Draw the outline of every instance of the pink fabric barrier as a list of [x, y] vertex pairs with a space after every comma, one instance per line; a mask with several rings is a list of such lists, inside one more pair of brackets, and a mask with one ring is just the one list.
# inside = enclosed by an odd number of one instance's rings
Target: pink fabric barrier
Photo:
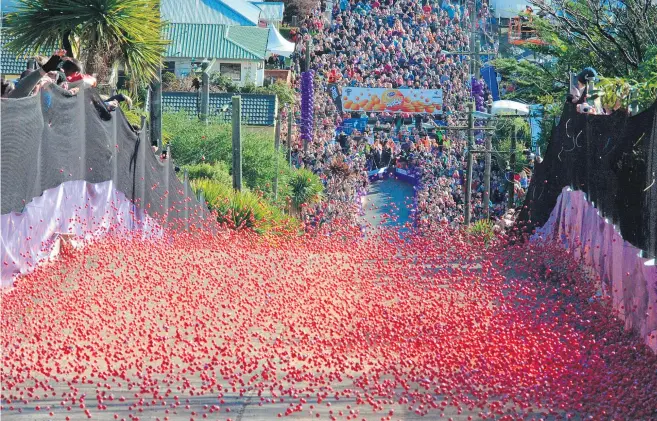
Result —
[[548, 220], [532, 239], [537, 240], [559, 241], [573, 252], [575, 258], [583, 258], [584, 262], [599, 276], [602, 282], [602, 293], [612, 297], [613, 305], [620, 317], [624, 320], [626, 328], [636, 330], [653, 350], [657, 353], [657, 269], [654, 259], [649, 260], [641, 257], [641, 251], [624, 240], [614, 225], [608, 222], [586, 198], [585, 192], [574, 191], [567, 187], [562, 191]]
[[35, 198], [26, 206], [22, 213], [8, 213], [0, 216], [1, 238], [0, 256], [2, 263], [0, 287], [4, 288], [12, 286], [13, 279], [16, 275], [28, 273], [38, 264], [49, 258], [56, 244], [55, 239], [61, 234], [68, 235], [82, 243], [98, 238], [110, 230], [121, 232], [136, 232], [147, 238], [160, 238], [163, 232], [157, 223], [128, 200], [124, 194], [115, 189], [112, 181], [93, 184], [82, 180], [63, 182], [58, 187], [44, 191], [43, 195]]

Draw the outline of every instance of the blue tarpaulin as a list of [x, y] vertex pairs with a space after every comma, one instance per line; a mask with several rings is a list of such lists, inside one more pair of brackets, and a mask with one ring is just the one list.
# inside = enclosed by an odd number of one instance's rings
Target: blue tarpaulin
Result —
[[488, 87], [491, 92], [493, 100], [496, 101], [500, 100], [499, 89], [497, 78], [497, 74], [495, 70], [492, 66], [486, 66], [481, 69], [481, 75]]

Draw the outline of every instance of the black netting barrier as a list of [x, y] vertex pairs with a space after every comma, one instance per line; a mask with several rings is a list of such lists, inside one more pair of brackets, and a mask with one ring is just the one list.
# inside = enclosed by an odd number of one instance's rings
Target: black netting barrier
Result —
[[1, 213], [20, 212], [34, 198], [66, 181], [79, 180], [95, 183], [113, 180], [115, 187], [162, 224], [188, 227], [190, 223], [199, 225], [207, 212], [205, 206], [199, 205], [188, 183], [181, 183], [176, 175], [173, 163], [154, 154], [145, 132], [135, 133], [119, 109], [111, 113], [103, 110], [101, 101], [95, 90], [82, 90], [73, 97], [55, 85], [48, 85], [37, 95], [19, 99], [1, 99], [2, 120], [1, 165]]
[[522, 209], [518, 219], [520, 226], [529, 231], [534, 227], [541, 226], [547, 221], [563, 188], [567, 186], [584, 192], [601, 214], [618, 226], [624, 239], [653, 257], [657, 254], [657, 119], [657, 102], [650, 109], [631, 117], [621, 111], [609, 116], [597, 116], [578, 113], [574, 105], [566, 104], [558, 126], [554, 129], [543, 162], [537, 165]]

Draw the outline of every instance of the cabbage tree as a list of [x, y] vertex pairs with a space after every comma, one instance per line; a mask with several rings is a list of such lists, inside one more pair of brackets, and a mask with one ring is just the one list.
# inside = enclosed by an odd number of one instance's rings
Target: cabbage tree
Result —
[[8, 15], [5, 28], [13, 40], [5, 46], [6, 49], [20, 55], [44, 52], [54, 48], [65, 48], [69, 56], [78, 58], [84, 63], [86, 73], [96, 73], [100, 82], [106, 82], [115, 64], [122, 64], [129, 75], [139, 82], [147, 82], [156, 76], [156, 68], [160, 65], [167, 41], [162, 38], [162, 24], [159, 8], [159, 0], [18, 0], [16, 10]]

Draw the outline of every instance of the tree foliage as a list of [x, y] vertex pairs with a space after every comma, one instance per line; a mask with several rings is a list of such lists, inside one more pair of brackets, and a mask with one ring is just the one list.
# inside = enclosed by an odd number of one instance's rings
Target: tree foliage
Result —
[[508, 58], [500, 58], [492, 61], [493, 66], [504, 78], [513, 82], [515, 86], [515, 90], [506, 94], [504, 99], [519, 100], [529, 103], [547, 103], [556, 101], [558, 97], [563, 97], [565, 88], [568, 86], [568, 72], [559, 68], [556, 63], [546, 64], [540, 65], [536, 63], [525, 60], [519, 60]]
[[626, 77], [616, 77], [602, 78], [600, 82], [596, 87], [602, 91], [602, 102], [605, 107], [611, 108], [618, 106], [623, 108], [636, 107], [640, 109], [648, 108], [657, 98], [657, 46], [653, 46], [648, 50], [646, 60], [640, 63], [638, 69]]
[[5, 48], [17, 54], [33, 54], [59, 46], [69, 49], [68, 53], [80, 58], [85, 64], [87, 73], [96, 73], [101, 82], [105, 81], [116, 63], [123, 64], [127, 72], [141, 83], [148, 82], [154, 78], [167, 42], [162, 37], [162, 23], [159, 10], [159, 1], [155, 0], [19, 0], [16, 12], [7, 15], [7, 29], [14, 39]]
[[657, 3], [651, 0], [625, 0], [611, 1], [589, 0], [528, 0], [545, 15], [546, 20], [536, 19], [540, 37], [548, 41], [551, 51], [566, 50], [577, 52], [581, 58], [586, 60], [601, 73], [607, 76], [624, 76], [638, 69], [642, 62], [646, 60], [649, 46], [657, 45]]
[[493, 64], [504, 79], [513, 82], [516, 89], [505, 94], [504, 98], [541, 105], [543, 110], [540, 145], [547, 143], [564, 99], [568, 91], [570, 73], [577, 73], [587, 66], [593, 66], [601, 77], [597, 88], [601, 90], [603, 105], [607, 108], [618, 106], [625, 108], [632, 104], [643, 110], [657, 99], [657, 10], [657, 4], [648, 0], [625, 0], [618, 2], [601, 2], [597, 0], [555, 0], [547, 3], [542, 0], [528, 0], [539, 9], [544, 17], [532, 16], [532, 24], [545, 44], [541, 45], [528, 44], [525, 48], [534, 51], [538, 59], [533, 61], [504, 58], [494, 60]]

